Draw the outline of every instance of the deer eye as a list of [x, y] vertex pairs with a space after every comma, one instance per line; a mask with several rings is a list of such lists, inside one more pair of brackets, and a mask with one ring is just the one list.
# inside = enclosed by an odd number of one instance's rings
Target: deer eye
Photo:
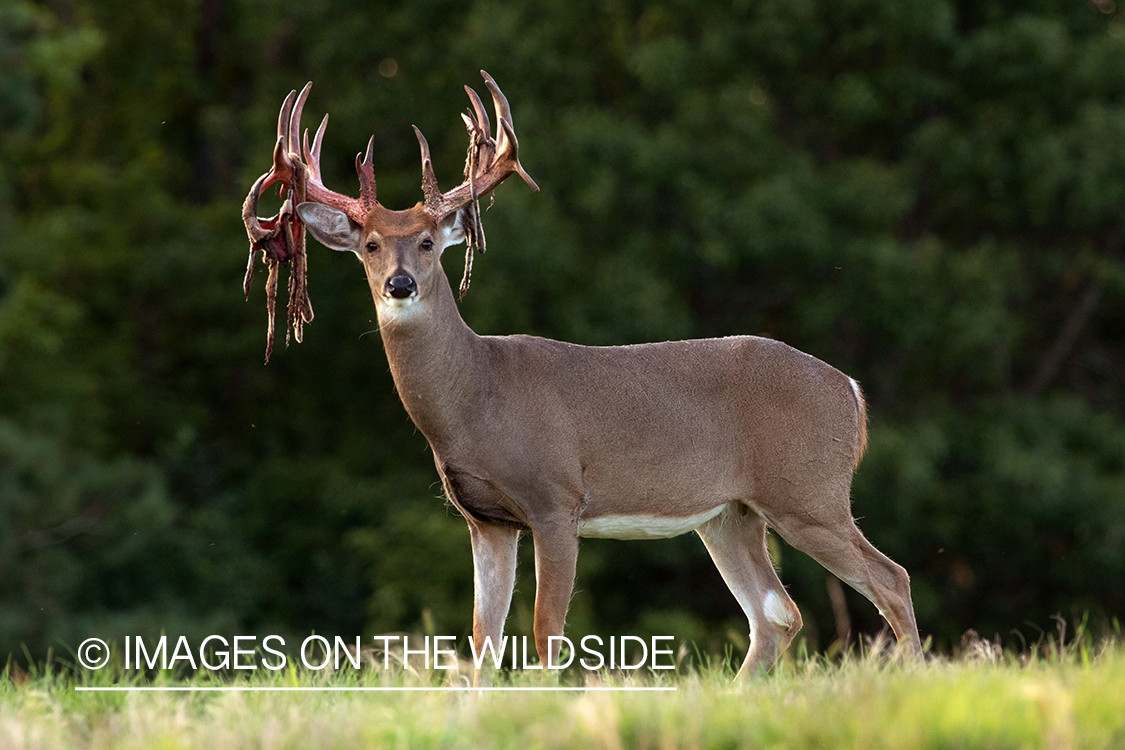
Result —
[[433, 242], [429, 239], [424, 239], [420, 245], [420, 250], [427, 252], [432, 251], [433, 247]]
[[378, 251], [379, 247], [377, 243], [373, 242], [368, 242], [365, 247], [366, 251], [373, 253]]

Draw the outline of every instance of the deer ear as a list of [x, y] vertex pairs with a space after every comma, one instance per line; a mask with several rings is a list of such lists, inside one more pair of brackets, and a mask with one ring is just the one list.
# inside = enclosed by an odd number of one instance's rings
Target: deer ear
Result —
[[454, 212], [441, 221], [438, 228], [442, 238], [442, 245], [443, 249], [460, 243], [465, 241], [464, 220], [463, 209]]
[[359, 248], [362, 237], [362, 228], [349, 218], [344, 212], [326, 205], [312, 202], [305, 202], [297, 205], [297, 212], [315, 239], [332, 250], [356, 252]]

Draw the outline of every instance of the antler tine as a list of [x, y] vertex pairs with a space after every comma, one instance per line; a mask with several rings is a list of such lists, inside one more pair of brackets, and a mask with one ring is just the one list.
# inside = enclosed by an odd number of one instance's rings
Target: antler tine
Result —
[[309, 148], [308, 130], [304, 131], [303, 147], [305, 162], [309, 169], [311, 179], [322, 183], [322, 179], [320, 165], [320, 156], [323, 139], [329, 117], [326, 113], [322, 121], [315, 134], [311, 149]]
[[365, 165], [373, 167], [374, 134], [369, 139], [363, 162]]
[[440, 204], [441, 194], [433, 168], [429, 144], [418, 127], [412, 125], [421, 150], [422, 168], [422, 188], [424, 196], [424, 206], [428, 208], [435, 208]]
[[296, 102], [292, 110], [287, 130], [287, 144], [290, 154], [300, 155], [301, 151], [300, 134], [300, 122], [304, 106], [312, 86], [312, 82], [308, 82], [297, 97]]
[[475, 125], [487, 139], [491, 137], [491, 124], [485, 106], [477, 93], [473, 89], [466, 85], [465, 89], [469, 96], [472, 104], [475, 115]]
[[481, 70], [481, 74], [492, 97], [497, 118], [499, 121], [497, 137], [497, 154], [505, 154], [510, 150], [516, 171], [529, 187], [538, 192], [539, 188], [532, 178], [527, 174], [518, 160], [518, 140], [514, 131], [514, 125], [508, 100], [494, 80], [486, 71]]
[[426, 139], [418, 127], [414, 125], [412, 125], [414, 132], [419, 143], [424, 171], [428, 164], [432, 166], [430, 148]]
[[276, 182], [282, 182], [285, 186], [291, 182], [294, 170], [293, 156], [300, 157], [299, 131], [295, 132], [294, 121], [299, 125], [300, 116], [311, 85], [311, 81], [302, 90], [299, 96], [295, 90], [290, 91], [285, 99], [279, 112], [277, 134], [273, 157], [273, 166], [262, 186], [263, 188]]
[[279, 139], [285, 139], [286, 145], [288, 142], [288, 137], [290, 118], [294, 102], [297, 94], [296, 90], [292, 90], [285, 99], [279, 113], [277, 135]]
[[279, 181], [285, 186], [291, 181], [293, 172], [293, 165], [287, 154], [286, 142], [285, 138], [279, 136], [275, 144], [273, 155], [273, 164], [270, 171], [266, 174], [263, 188]]
[[501, 131], [506, 134], [508, 141], [511, 145], [511, 158], [515, 171], [533, 191], [538, 192], [540, 189], [534, 180], [524, 169], [518, 159], [518, 142], [514, 132], [514, 128], [508, 120], [501, 120]]
[[505, 122], [512, 125], [512, 118], [509, 103], [493, 79], [487, 72], [482, 70], [481, 74], [492, 97], [497, 120], [501, 124], [497, 131], [498, 152], [504, 152], [506, 144], [506, 129], [501, 126]]
[[361, 154], [356, 155], [356, 168], [360, 183], [360, 200], [364, 207], [366, 213], [376, 204], [376, 184], [373, 167], [374, 134], [369, 140], [366, 152], [361, 161]]
[[269, 234], [270, 228], [265, 228], [256, 213], [261, 190], [268, 176], [264, 174], [255, 181], [244, 202], [242, 216], [249, 236], [252, 243], [260, 241]]
[[464, 122], [469, 133], [471, 138], [473, 133], [477, 130], [477, 125], [475, 119], [469, 115], [461, 112], [461, 117]]
[[285, 99], [279, 112], [276, 141], [273, 156], [273, 166], [260, 188], [263, 188], [279, 181], [287, 183], [292, 173], [292, 166], [288, 157], [288, 131], [293, 105], [297, 95], [296, 90], [291, 90]]

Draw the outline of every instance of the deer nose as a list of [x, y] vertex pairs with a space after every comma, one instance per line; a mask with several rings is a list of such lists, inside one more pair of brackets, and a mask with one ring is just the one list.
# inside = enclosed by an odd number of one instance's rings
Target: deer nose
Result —
[[390, 278], [385, 285], [385, 292], [390, 296], [397, 299], [404, 299], [413, 296], [417, 291], [417, 285], [415, 280], [412, 276], [405, 274], [398, 274]]

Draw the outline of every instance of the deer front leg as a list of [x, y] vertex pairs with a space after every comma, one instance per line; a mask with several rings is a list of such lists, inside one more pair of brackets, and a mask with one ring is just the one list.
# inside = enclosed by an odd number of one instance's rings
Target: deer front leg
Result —
[[[500, 652], [505, 621], [510, 607], [515, 579], [519, 530], [510, 527], [471, 521], [469, 525], [474, 565], [474, 598], [473, 639], [479, 653], [485, 649], [486, 638], [490, 638], [493, 648]], [[488, 660], [487, 656], [482, 662], [480, 670], [474, 665], [473, 685], [481, 686]]]
[[578, 546], [577, 522], [573, 521], [561, 521], [556, 523], [534, 525], [532, 530], [535, 556], [536, 586], [534, 621], [535, 644], [540, 661], [545, 668], [550, 664], [558, 664], [561, 641], [550, 642], [548, 638], [563, 636], [565, 620], [574, 584]]

